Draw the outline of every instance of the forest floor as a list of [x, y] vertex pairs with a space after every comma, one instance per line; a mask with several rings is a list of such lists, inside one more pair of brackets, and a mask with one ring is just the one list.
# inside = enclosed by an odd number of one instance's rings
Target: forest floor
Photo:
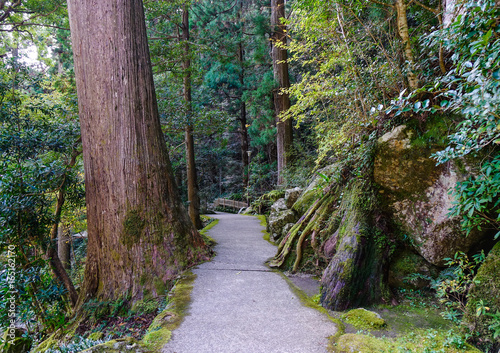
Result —
[[212, 261], [200, 265], [192, 272], [197, 276], [191, 296], [191, 303], [187, 315], [181, 325], [172, 332], [172, 338], [163, 349], [163, 353], [184, 352], [202, 352], [235, 353], [240, 352], [267, 353], [290, 352], [301, 353], [327, 352], [328, 338], [338, 332], [337, 326], [324, 314], [303, 305], [299, 297], [295, 295], [284, 277], [266, 267], [265, 262], [275, 254], [276, 248], [262, 239], [262, 228], [257, 218], [224, 213], [219, 213], [213, 217], [219, 219], [219, 223], [209, 231], [209, 235], [217, 241], [215, 248], [216, 255]]

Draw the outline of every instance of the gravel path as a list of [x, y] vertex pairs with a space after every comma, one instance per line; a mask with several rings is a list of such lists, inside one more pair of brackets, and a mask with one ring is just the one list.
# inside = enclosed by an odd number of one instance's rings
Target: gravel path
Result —
[[219, 243], [215, 248], [217, 255], [212, 261], [201, 265], [193, 271], [197, 276], [191, 298], [189, 313], [179, 328], [173, 332], [171, 341], [163, 348], [163, 353], [305, 353], [326, 352], [327, 337], [336, 333], [336, 326], [322, 314], [301, 304], [298, 298], [291, 292], [287, 283], [279, 274], [271, 272], [263, 263], [275, 254], [276, 248], [262, 238], [260, 222], [257, 218], [223, 213], [213, 216], [219, 219], [219, 223], [208, 232]]

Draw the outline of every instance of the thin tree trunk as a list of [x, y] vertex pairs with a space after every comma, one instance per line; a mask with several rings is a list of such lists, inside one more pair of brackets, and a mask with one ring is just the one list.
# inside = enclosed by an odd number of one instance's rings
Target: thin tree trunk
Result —
[[281, 19], [285, 17], [285, 5], [284, 0], [271, 0], [271, 24], [273, 28], [272, 45], [272, 56], [274, 77], [278, 84], [278, 88], [273, 92], [274, 102], [274, 109], [276, 118], [277, 136], [277, 153], [278, 175], [278, 184], [283, 184], [283, 171], [290, 162], [290, 155], [292, 144], [292, 134], [293, 132], [292, 121], [289, 119], [282, 121], [279, 116], [290, 108], [290, 102], [289, 95], [282, 90], [290, 87], [287, 57], [287, 50], [282, 46], [286, 45], [286, 25], [282, 23]]
[[[243, 97], [241, 97], [240, 115], [239, 119], [240, 123], [240, 139], [241, 153], [243, 168], [243, 187], [246, 188], [249, 184], [249, 157], [247, 152], [249, 148], [248, 137], [247, 121], [246, 112], [246, 104], [243, 100]], [[244, 76], [245, 72], [244, 67], [244, 52], [243, 43], [240, 42], [238, 46], [238, 57], [240, 65], [240, 82], [242, 88], [244, 84]]]
[[93, 2], [76, 0], [68, 0], [68, 7], [73, 47], [85, 172], [88, 236], [88, 243], [85, 275], [78, 306], [91, 296], [106, 301], [127, 298], [136, 301], [148, 296], [163, 295], [181, 271], [207, 257], [203, 240], [194, 227], [179, 197], [160, 124], [148, 47], [142, 0], [102, 0]]
[[70, 236], [68, 227], [66, 227], [61, 223], [58, 228], [57, 243], [57, 248], [58, 256], [66, 271], [70, 270], [71, 266], [70, 257], [71, 252], [70, 246], [71, 248]]
[[58, 226], [60, 221], [62, 209], [65, 201], [64, 190], [64, 182], [58, 194], [53, 224], [50, 235], [50, 242], [48, 245], [46, 252], [46, 256], [49, 261], [52, 270], [56, 278], [58, 278], [63, 284], [69, 295], [70, 301], [72, 306], [76, 305], [78, 298], [78, 294], [62, 263], [59, 258], [56, 247], [56, 242], [58, 234]]
[[[188, 208], [190, 218], [197, 229], [202, 229], [202, 223], [200, 217], [200, 204], [195, 157], [194, 144], [193, 129], [191, 121], [188, 121], [185, 130], [186, 158], [187, 162], [187, 183], [189, 207]], [[187, 110], [188, 119], [191, 119], [192, 108], [191, 81], [191, 74], [190, 72], [191, 66], [189, 40], [190, 39], [189, 28], [189, 15], [188, 6], [184, 4], [183, 12], [182, 35], [182, 39], [184, 42], [184, 58], [183, 62], [184, 76], [183, 80], [184, 98]]]
[[397, 24], [398, 32], [402, 40], [404, 46], [404, 50], [405, 58], [407, 62], [407, 76], [410, 89], [414, 90], [418, 88], [419, 84], [418, 78], [415, 72], [415, 60], [413, 54], [413, 50], [409, 35], [409, 31], [407, 19], [407, 4], [402, 0], [396, 0], [395, 5], [396, 10], [397, 14]]

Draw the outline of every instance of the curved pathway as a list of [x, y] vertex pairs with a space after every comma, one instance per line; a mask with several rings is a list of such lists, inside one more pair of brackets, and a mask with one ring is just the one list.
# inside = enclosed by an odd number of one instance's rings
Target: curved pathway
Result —
[[279, 274], [271, 272], [263, 263], [275, 254], [276, 248], [263, 239], [259, 220], [254, 217], [221, 213], [214, 216], [220, 222], [208, 232], [218, 243], [215, 249], [217, 255], [212, 261], [203, 264], [193, 271], [198, 276], [194, 284], [189, 311], [182, 324], [172, 334], [172, 339], [163, 349], [164, 353], [304, 353], [327, 352], [327, 337], [336, 333], [336, 327], [326, 316], [301, 304], [298, 298], [291, 292], [287, 283]]

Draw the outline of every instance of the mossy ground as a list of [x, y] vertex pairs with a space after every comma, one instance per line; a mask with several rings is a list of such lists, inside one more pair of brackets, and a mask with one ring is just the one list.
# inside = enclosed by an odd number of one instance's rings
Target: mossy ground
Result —
[[275, 270], [285, 279], [294, 293], [301, 301], [303, 305], [322, 312], [337, 325], [338, 331], [330, 337], [329, 351], [337, 353], [346, 352], [359, 352], [366, 353], [370, 352], [421, 353], [439, 352], [448, 353], [463, 352], [468, 353], [481, 352], [465, 342], [458, 328], [440, 315], [441, 310], [437, 303], [433, 301], [431, 296], [419, 291], [403, 291], [400, 295], [400, 303], [396, 305], [380, 305], [366, 309], [378, 313], [387, 325], [378, 325], [363, 329], [354, 326], [346, 317], [348, 312], [335, 312], [327, 310], [319, 305], [319, 295], [308, 296], [298, 287], [282, 272]]

